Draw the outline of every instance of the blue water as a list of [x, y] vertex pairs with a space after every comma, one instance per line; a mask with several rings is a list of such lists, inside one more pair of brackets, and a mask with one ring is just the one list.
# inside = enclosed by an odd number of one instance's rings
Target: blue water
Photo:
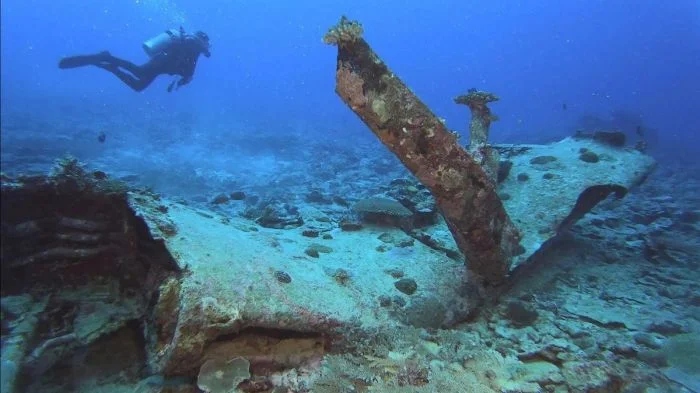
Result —
[[[199, 122], [213, 124], [241, 124], [284, 132], [302, 128], [307, 135], [331, 134], [338, 138], [369, 136], [367, 130], [333, 93], [335, 49], [321, 43], [322, 34], [344, 14], [363, 23], [367, 40], [397, 74], [452, 128], [463, 132], [468, 118], [465, 109], [452, 103], [452, 98], [474, 86], [500, 95], [501, 101], [492, 107], [501, 118], [493, 127], [492, 137], [495, 142], [517, 142], [551, 140], [572, 133], [582, 115], [590, 114], [609, 120], [611, 112], [621, 110], [641, 118], [646, 128], [659, 130], [659, 144], [692, 155], [700, 143], [697, 98], [700, 93], [700, 7], [696, 0], [678, 0], [673, 2], [608, 0], [560, 2], [532, 1], [496, 1], [486, 2], [444, 1], [437, 5], [420, 1], [384, 1], [380, 7], [373, 1], [288, 2], [198, 1], [143, 0], [139, 1], [27, 1], [7, 0], [2, 2], [2, 112], [24, 109], [37, 118], [47, 117], [55, 106], [67, 104], [125, 112], [130, 119], [166, 116], [182, 111], [197, 114]], [[200, 60], [193, 83], [174, 94], [165, 91], [172, 78], [161, 77], [146, 92], [136, 94], [111, 75], [99, 69], [60, 70], [55, 66], [62, 56], [108, 51], [138, 63], [148, 60], [140, 43], [164, 30], [182, 25], [187, 31], [204, 30], [211, 36], [213, 57]], [[140, 134], [145, 130], [124, 128], [109, 133]]]

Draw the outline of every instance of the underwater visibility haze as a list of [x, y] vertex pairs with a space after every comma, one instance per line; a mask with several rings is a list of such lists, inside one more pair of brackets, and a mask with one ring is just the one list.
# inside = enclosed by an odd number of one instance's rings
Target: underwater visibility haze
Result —
[[6, 0], [0, 4], [0, 160], [2, 175], [2, 373], [1, 392], [700, 392], [700, 3], [696, 0], [620, 0], [378, 1]]

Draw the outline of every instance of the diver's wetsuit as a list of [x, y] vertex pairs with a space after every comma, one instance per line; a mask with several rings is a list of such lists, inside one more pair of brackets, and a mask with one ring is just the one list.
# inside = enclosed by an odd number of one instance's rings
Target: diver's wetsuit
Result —
[[[191, 81], [195, 70], [198, 58], [201, 53], [210, 58], [210, 52], [203, 42], [194, 36], [186, 35], [174, 42], [165, 50], [152, 57], [149, 61], [142, 65], [137, 65], [131, 62], [114, 56], [106, 51], [93, 55], [73, 56], [62, 59], [59, 63], [59, 68], [65, 69], [93, 65], [104, 69], [112, 73], [134, 90], [140, 92], [150, 85], [157, 76], [165, 74], [181, 76], [175, 88], [185, 85]], [[171, 83], [167, 91], [172, 91], [175, 83]]]

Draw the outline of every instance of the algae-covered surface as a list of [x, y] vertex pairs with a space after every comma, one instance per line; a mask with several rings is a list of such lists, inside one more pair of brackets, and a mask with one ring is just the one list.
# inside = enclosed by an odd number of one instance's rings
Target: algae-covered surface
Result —
[[[543, 145], [516, 145], [504, 148], [502, 159], [513, 163], [509, 175], [499, 186], [499, 191], [508, 213], [522, 234], [521, 244], [526, 251], [514, 258], [511, 269], [515, 268], [526, 261], [548, 241], [557, 234], [560, 226], [573, 211], [579, 198], [587, 189], [597, 186], [617, 186], [628, 190], [638, 185], [649, 175], [656, 165], [656, 161], [649, 156], [633, 149], [622, 149], [587, 139], [567, 138], [559, 142]], [[615, 192], [609, 190], [603, 197], [614, 197]]]

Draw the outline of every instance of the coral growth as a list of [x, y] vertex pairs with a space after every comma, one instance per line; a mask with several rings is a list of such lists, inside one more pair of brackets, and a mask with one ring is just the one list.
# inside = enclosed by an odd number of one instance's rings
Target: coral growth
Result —
[[211, 359], [207, 361], [201, 366], [197, 381], [197, 386], [203, 391], [209, 393], [227, 393], [231, 391], [246, 379], [250, 378], [250, 371], [249, 373], [250, 363], [245, 358], [237, 357], [228, 361], [224, 361], [219, 359]]
[[345, 42], [353, 42], [361, 38], [363, 31], [362, 25], [358, 22], [349, 20], [347, 17], [343, 16], [338, 24], [330, 29], [323, 37], [323, 42], [332, 45], [340, 45]]

